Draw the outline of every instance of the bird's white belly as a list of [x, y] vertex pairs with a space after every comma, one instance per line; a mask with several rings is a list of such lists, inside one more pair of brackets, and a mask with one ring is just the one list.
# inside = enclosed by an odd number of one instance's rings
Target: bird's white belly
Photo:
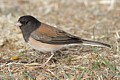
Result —
[[48, 51], [52, 52], [50, 51], [56, 51], [62, 48], [64, 46], [60, 45], [55, 45], [43, 43], [39, 41], [34, 40], [36, 39], [30, 38], [29, 37], [29, 41], [28, 44], [33, 48], [40, 51], [45, 52], [50, 52]]

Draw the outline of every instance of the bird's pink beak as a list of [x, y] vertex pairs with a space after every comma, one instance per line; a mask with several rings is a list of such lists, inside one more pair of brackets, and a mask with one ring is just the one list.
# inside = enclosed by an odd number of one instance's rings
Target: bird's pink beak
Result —
[[15, 25], [20, 27], [21, 26], [23, 25], [18, 21], [17, 21]]

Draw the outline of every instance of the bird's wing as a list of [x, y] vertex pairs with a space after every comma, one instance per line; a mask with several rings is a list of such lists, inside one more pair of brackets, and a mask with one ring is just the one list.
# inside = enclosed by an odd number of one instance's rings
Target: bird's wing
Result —
[[67, 44], [78, 43], [82, 43], [82, 40], [81, 39], [77, 37], [67, 33], [54, 27], [44, 24], [41, 24], [41, 25], [38, 29], [31, 33], [31, 37], [35, 39], [44, 43], [53, 44], [57, 44], [55, 45], [60, 44]]

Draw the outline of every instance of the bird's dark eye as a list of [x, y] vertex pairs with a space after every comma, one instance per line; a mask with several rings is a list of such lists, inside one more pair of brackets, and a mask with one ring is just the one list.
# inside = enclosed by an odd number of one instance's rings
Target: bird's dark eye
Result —
[[26, 23], [27, 25], [28, 21], [20, 21], [21, 23], [25, 25]]

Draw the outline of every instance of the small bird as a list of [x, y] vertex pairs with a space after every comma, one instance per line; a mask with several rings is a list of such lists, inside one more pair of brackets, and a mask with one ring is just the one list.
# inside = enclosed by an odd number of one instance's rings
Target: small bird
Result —
[[54, 51], [56, 51], [62, 48], [71, 44], [78, 45], [78, 44], [89, 45], [94, 46], [109, 47], [109, 48], [112, 47], [108, 44], [96, 41], [82, 39], [82, 38], [72, 35], [64, 31], [57, 28], [41, 22], [34, 17], [30, 15], [24, 15], [26, 16], [21, 16], [18, 20], [16, 24], [18, 26], [19, 26], [22, 32], [25, 42], [26, 42], [33, 48], [40, 51], [45, 52], [51, 52], [51, 55], [45, 63], [45, 64], [49, 62], [49, 60], [53, 57], [54, 53]]

